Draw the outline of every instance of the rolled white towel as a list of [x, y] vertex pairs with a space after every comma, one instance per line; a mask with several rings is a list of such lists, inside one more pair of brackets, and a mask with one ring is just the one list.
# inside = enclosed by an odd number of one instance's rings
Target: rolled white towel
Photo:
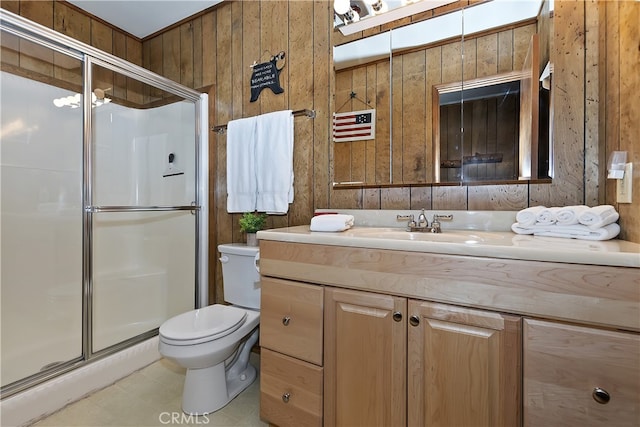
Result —
[[561, 209], [557, 207], [552, 207], [550, 208], [546, 208], [541, 210], [538, 214], [536, 219], [538, 224], [545, 225], [550, 225], [556, 223], [557, 219], [557, 212]]
[[354, 216], [345, 214], [325, 214], [314, 216], [311, 220], [310, 227], [310, 231], [337, 232], [346, 230], [353, 226], [354, 222]]
[[521, 222], [515, 222], [517, 223], [513, 223], [511, 227], [512, 231], [518, 234], [529, 235], [533, 235], [535, 230], [536, 225], [531, 225], [525, 226], [520, 223]]
[[531, 207], [524, 209], [520, 211], [516, 214], [516, 220], [520, 225], [525, 226], [533, 225], [536, 223], [537, 217], [540, 212], [547, 208], [544, 206], [534, 206], [536, 207]]
[[562, 207], [558, 210], [556, 214], [557, 222], [558, 225], [574, 225], [579, 223], [578, 217], [583, 213], [590, 208], [584, 205], [577, 205], [573, 206]]
[[586, 225], [591, 229], [596, 229], [613, 223], [617, 221], [619, 217], [619, 214], [612, 205], [600, 205], [588, 209], [581, 214], [578, 219], [580, 224]]

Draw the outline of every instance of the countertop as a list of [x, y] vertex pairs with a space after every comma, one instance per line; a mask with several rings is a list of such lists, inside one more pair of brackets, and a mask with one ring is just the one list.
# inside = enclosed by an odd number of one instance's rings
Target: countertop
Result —
[[[496, 231], [460, 230], [454, 232], [460, 235], [468, 233], [469, 239], [457, 239], [460, 241], [447, 241], [446, 233], [453, 231], [444, 229], [438, 241], [430, 241], [428, 236], [417, 236], [412, 240], [411, 236], [400, 227], [396, 229], [363, 226], [357, 225], [343, 232], [311, 232], [308, 225], [258, 231], [257, 235], [258, 239], [313, 244], [382, 249], [470, 256], [555, 262], [640, 268], [640, 244], [616, 239], [604, 241], [596, 241], [522, 235], [507, 231]], [[382, 237], [389, 231], [390, 238]], [[378, 228], [382, 233], [375, 233]], [[406, 237], [400, 233], [407, 233]]]

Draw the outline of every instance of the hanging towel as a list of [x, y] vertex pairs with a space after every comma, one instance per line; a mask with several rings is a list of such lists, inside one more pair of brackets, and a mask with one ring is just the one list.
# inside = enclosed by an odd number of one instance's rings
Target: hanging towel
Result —
[[346, 230], [353, 226], [354, 222], [354, 216], [345, 214], [326, 214], [314, 216], [311, 220], [310, 227], [310, 231], [337, 232]]
[[536, 207], [531, 207], [524, 209], [520, 211], [516, 214], [516, 221], [523, 226], [528, 226], [536, 224], [537, 217], [540, 212], [547, 208], [544, 206], [534, 206]]
[[607, 240], [615, 238], [620, 233], [620, 228], [618, 224], [613, 223], [606, 226], [594, 229], [581, 224], [564, 226], [558, 225], [536, 225], [524, 227], [515, 222], [511, 229], [518, 234], [527, 234], [537, 236], [569, 238], [588, 240]]
[[227, 209], [228, 213], [251, 212], [256, 211], [256, 201], [257, 189], [255, 169], [256, 126], [257, 122], [255, 117], [246, 118], [230, 121], [227, 126]]
[[255, 162], [257, 193], [256, 210], [273, 214], [287, 214], [289, 203], [293, 202], [293, 142], [294, 128], [292, 110], [285, 110], [272, 113], [264, 114], [257, 117], [256, 158]]
[[579, 223], [587, 226], [592, 229], [596, 229], [613, 223], [617, 221], [619, 217], [619, 214], [612, 205], [602, 205], [590, 208], [584, 212], [579, 217]]
[[582, 205], [578, 205], [572, 206], [563, 207], [558, 210], [556, 214], [557, 222], [558, 225], [574, 225], [579, 223], [578, 218], [590, 207]]

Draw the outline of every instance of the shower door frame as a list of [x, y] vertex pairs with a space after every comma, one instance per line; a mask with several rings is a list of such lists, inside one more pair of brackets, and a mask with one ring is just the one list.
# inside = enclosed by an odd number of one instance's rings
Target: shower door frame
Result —
[[[192, 211], [195, 216], [195, 276], [194, 291], [195, 309], [208, 304], [208, 180], [208, 96], [157, 74], [15, 14], [0, 8], [0, 29], [16, 36], [79, 60], [83, 63], [82, 88], [83, 95], [82, 154], [83, 159], [82, 172], [82, 241], [82, 352], [80, 356], [2, 387], [1, 395], [3, 399], [89, 363], [122, 350], [158, 334], [158, 327], [95, 352], [92, 351], [93, 246], [93, 214], [101, 212], [133, 212]], [[195, 109], [195, 200], [188, 206], [92, 206], [92, 137], [93, 133], [92, 112], [92, 69], [94, 64], [193, 102]]]

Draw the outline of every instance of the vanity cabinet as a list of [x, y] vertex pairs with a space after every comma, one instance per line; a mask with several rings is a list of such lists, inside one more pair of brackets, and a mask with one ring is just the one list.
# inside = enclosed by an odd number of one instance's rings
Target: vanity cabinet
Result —
[[261, 310], [260, 343], [261, 348], [260, 417], [279, 427], [322, 426], [323, 396], [322, 340], [323, 334], [323, 287], [272, 278], [262, 276], [261, 281]]
[[587, 426], [638, 426], [640, 422], [640, 338], [638, 334], [592, 328], [530, 319], [525, 319], [524, 327], [524, 426], [547, 426], [552, 425], [558, 427]]
[[325, 287], [325, 360], [324, 375], [325, 425], [336, 426], [515, 426], [520, 425], [520, 366], [521, 330], [520, 317], [386, 295]]
[[640, 410], [640, 269], [636, 268], [485, 257], [272, 240], [262, 240], [261, 245], [262, 302], [261, 315], [261, 415], [264, 421], [281, 426], [440, 426], [469, 425], [534, 427], [592, 425], [638, 426]]

